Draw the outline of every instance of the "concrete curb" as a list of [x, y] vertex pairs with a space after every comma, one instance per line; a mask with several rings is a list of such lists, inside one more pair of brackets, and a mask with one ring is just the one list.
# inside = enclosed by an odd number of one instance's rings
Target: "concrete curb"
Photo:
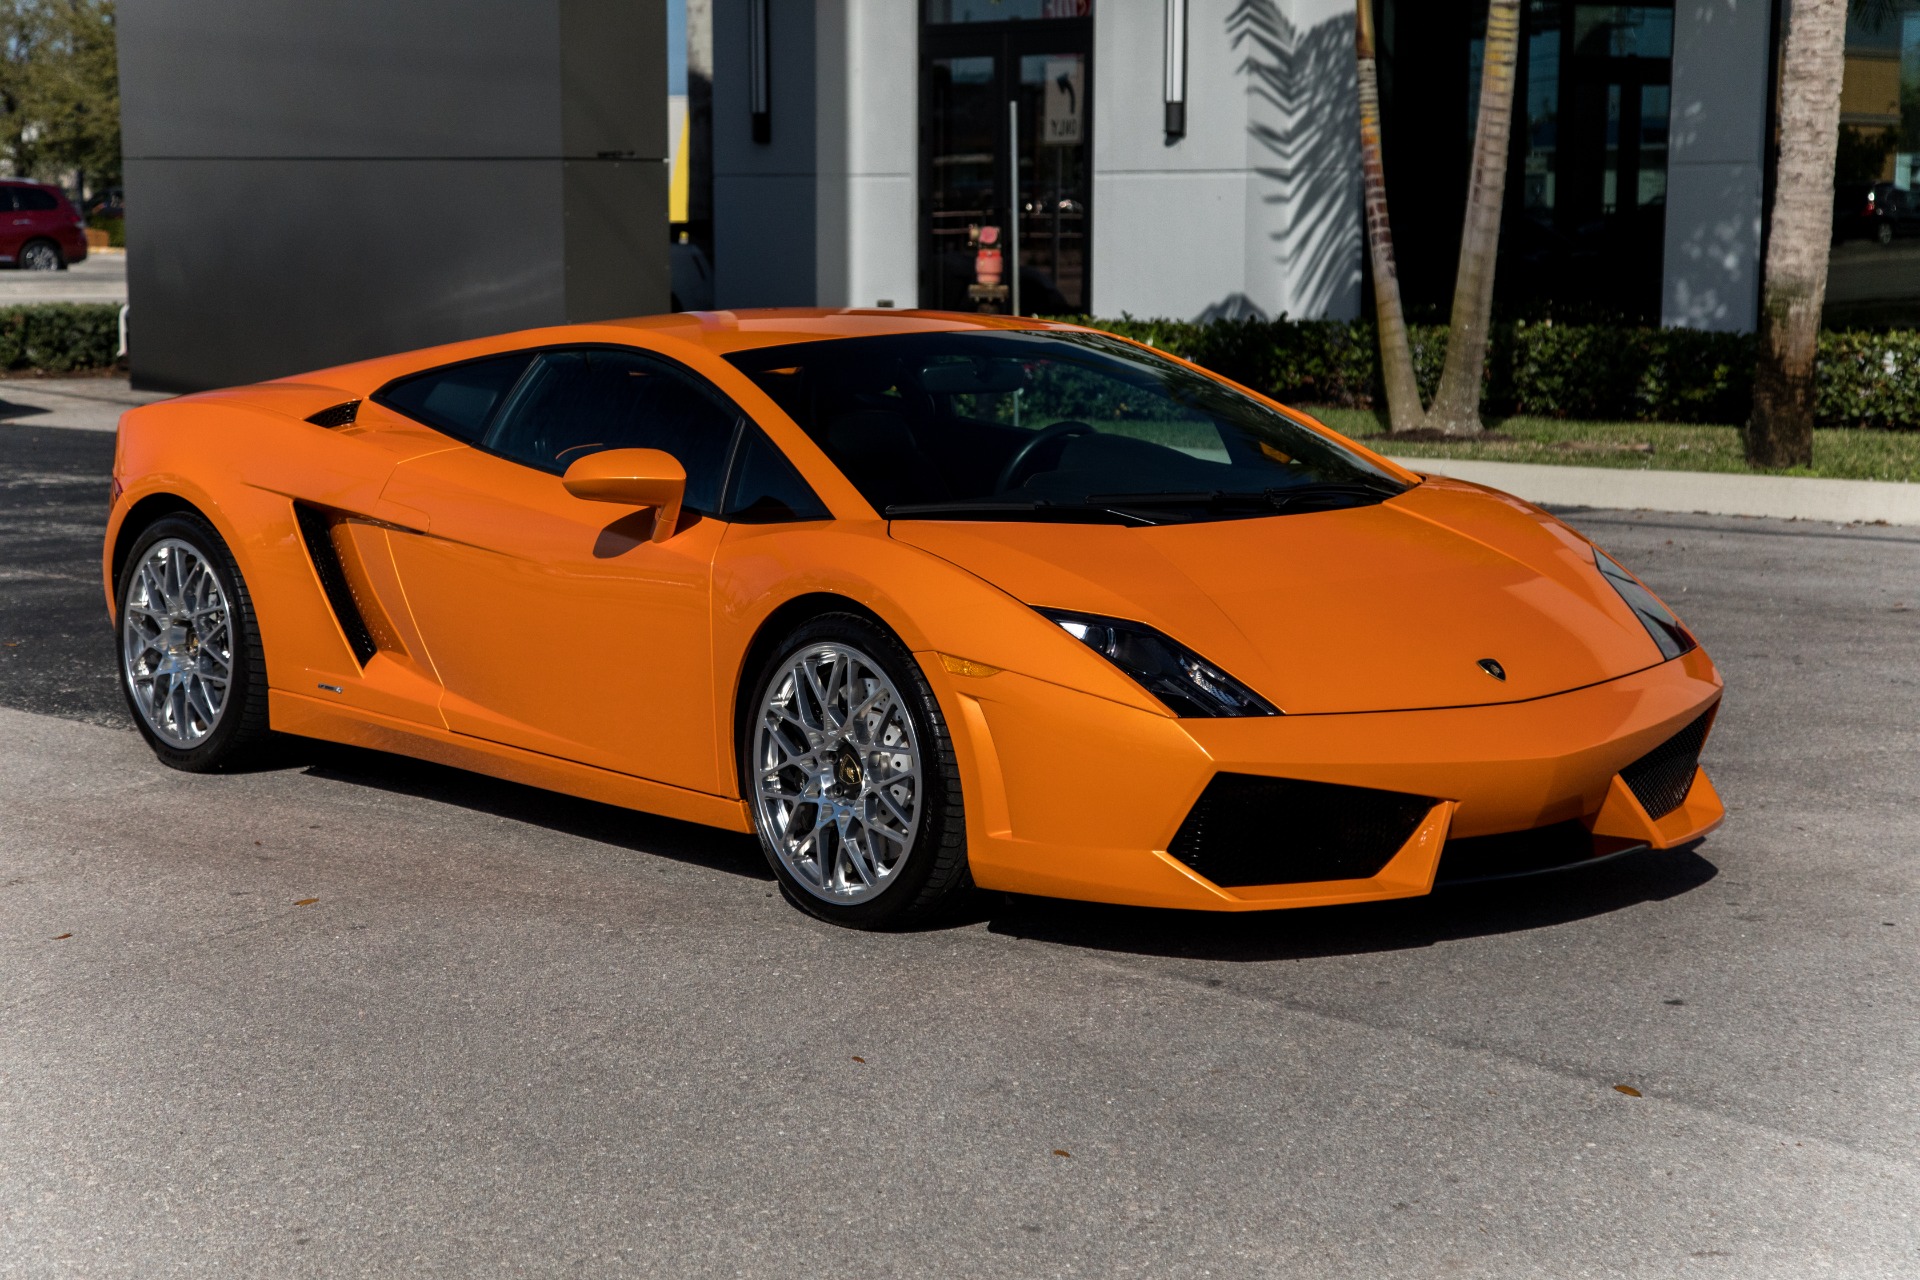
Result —
[[1744, 474], [1600, 468], [1421, 457], [1396, 457], [1392, 460], [1409, 469], [1484, 484], [1541, 505], [1628, 509], [1809, 520], [1833, 523], [1875, 523], [1920, 525], [1920, 483], [1782, 477]]

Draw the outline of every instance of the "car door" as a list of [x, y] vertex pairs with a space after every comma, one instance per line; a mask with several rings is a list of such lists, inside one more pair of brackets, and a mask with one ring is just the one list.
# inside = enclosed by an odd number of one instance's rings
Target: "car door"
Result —
[[[625, 348], [574, 348], [540, 353], [493, 420], [480, 444], [402, 463], [387, 484], [386, 499], [423, 516], [423, 529], [390, 531], [388, 539], [410, 609], [444, 689], [440, 711], [453, 731], [691, 789], [723, 792], [713, 687], [710, 604], [712, 563], [725, 527], [715, 515], [740, 412], [702, 381], [664, 360]], [[688, 476], [684, 510], [672, 535], [654, 539], [654, 512], [576, 498], [566, 491], [561, 475], [577, 459], [612, 448], [659, 448], [678, 458]]]
[[70, 222], [68, 215], [62, 210], [60, 200], [51, 192], [41, 187], [23, 185], [13, 188], [13, 211], [9, 220], [21, 239], [14, 251], [17, 257], [20, 246], [29, 240], [44, 239], [59, 245]]

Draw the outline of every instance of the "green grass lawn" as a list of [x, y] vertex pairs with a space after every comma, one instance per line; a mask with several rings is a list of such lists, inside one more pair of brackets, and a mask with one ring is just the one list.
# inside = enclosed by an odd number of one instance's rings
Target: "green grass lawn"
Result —
[[[1372, 411], [1301, 405], [1302, 409], [1337, 431], [1363, 441], [1370, 447], [1402, 457], [1437, 457], [1626, 468], [1747, 473], [1737, 426], [1575, 421], [1528, 417], [1487, 420], [1489, 431], [1508, 438], [1442, 442], [1384, 440], [1385, 422]], [[1815, 431], [1813, 467], [1771, 474], [1920, 482], [1920, 431], [1837, 429]]]

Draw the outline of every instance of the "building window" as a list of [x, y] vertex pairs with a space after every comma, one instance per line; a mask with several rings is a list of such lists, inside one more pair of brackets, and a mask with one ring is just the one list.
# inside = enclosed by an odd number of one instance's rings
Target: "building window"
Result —
[[1920, 325], [1920, 206], [1913, 191], [1920, 171], [1920, 1], [1896, 0], [1883, 5], [1859, 7], [1849, 21], [1835, 177], [1834, 242], [1830, 257], [1825, 322], [1828, 328], [1902, 328]]

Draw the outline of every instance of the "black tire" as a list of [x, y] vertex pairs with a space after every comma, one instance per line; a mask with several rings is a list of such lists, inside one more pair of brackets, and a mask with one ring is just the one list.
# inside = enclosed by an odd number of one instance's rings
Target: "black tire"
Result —
[[[120, 620], [114, 640], [119, 682], [133, 721], [158, 758], [168, 766], [188, 772], [215, 772], [264, 764], [272, 737], [269, 725], [266, 667], [250, 593], [229, 548], [213, 527], [196, 513], [180, 512], [159, 519], [139, 533], [119, 573], [116, 592]], [[231, 674], [226, 693], [210, 731], [189, 746], [167, 740], [156, 731], [138, 697], [127, 652], [129, 603], [138, 570], [157, 545], [168, 540], [183, 544], [201, 558], [226, 600], [225, 624], [230, 630]]]
[[[929, 685], [910, 652], [893, 634], [861, 615], [834, 612], [809, 619], [785, 638], [747, 686], [747, 714], [743, 716], [737, 746], [740, 774], [763, 851], [790, 904], [834, 925], [873, 930], [910, 928], [940, 922], [962, 909], [974, 894], [967, 854], [963, 797], [958, 766], [948, 727]], [[783, 861], [765, 809], [757, 799], [755, 755], [763, 714], [776, 683], [804, 651], [825, 645], [843, 646], [883, 673], [899, 693], [901, 708], [910, 719], [920, 754], [919, 810], [912, 835], [891, 882], [863, 902], [832, 901], [801, 880]]]
[[41, 239], [30, 242], [21, 249], [17, 262], [21, 269], [47, 271], [65, 270], [67, 265], [63, 254], [55, 242]]
[[1895, 241], [1895, 229], [1891, 223], [1886, 221], [1881, 221], [1876, 228], [1876, 239], [1882, 246], [1889, 246]]

